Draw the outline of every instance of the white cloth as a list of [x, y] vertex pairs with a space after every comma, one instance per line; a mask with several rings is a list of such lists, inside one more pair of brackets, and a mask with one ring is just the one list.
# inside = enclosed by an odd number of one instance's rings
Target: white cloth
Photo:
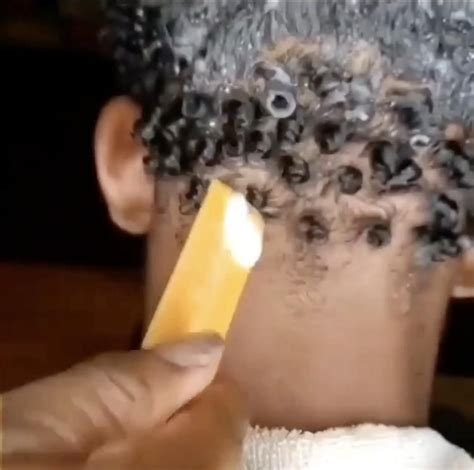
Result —
[[244, 446], [245, 470], [251, 470], [359, 470], [474, 470], [474, 460], [462, 449], [449, 443], [439, 434], [430, 428], [400, 428], [378, 425], [363, 425], [349, 428], [340, 428], [314, 433], [277, 429], [269, 429], [254, 428], [249, 431]]

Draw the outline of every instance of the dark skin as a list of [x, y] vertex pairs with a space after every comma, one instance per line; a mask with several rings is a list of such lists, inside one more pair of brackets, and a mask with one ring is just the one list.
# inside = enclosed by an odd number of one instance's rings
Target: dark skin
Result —
[[[433, 369], [447, 301], [459, 275], [464, 295], [472, 279], [461, 258], [424, 270], [413, 270], [413, 252], [416, 248], [410, 228], [426, 216], [423, 196], [416, 193], [392, 195], [369, 204], [343, 196], [339, 201], [347, 216], [332, 218], [331, 191], [326, 199], [301, 201], [282, 216], [267, 224], [265, 253], [250, 282], [230, 332], [220, 370], [227, 381], [212, 385], [196, 397], [213, 380], [223, 347], [214, 344], [214, 353], [197, 353], [199, 367], [176, 368], [167, 361], [183, 362], [182, 353], [144, 352], [103, 357], [58, 376], [23, 387], [3, 396], [3, 447], [5, 468], [24, 468], [25, 458], [39, 468], [100, 468], [110, 464], [117, 468], [144, 468], [161, 465], [171, 469], [193, 464], [203, 468], [238, 468], [242, 442], [248, 418], [237, 389], [250, 399], [251, 418], [256, 423], [312, 430], [370, 421], [401, 425], [426, 423]], [[120, 98], [107, 105], [99, 121], [96, 146], [99, 177], [114, 221], [133, 232], [149, 231], [149, 311], [153, 311], [157, 298], [169, 275], [194, 217], [178, 214], [180, 184], [171, 183], [154, 188], [154, 181], [144, 174], [141, 159], [147, 151], [130, 134], [139, 110], [129, 99]], [[307, 237], [308, 223], [294, 223], [320, 208], [332, 224], [329, 239]], [[367, 242], [367, 230], [374, 215], [377, 221], [390, 220], [391, 233], [390, 244], [378, 248]], [[168, 395], [171, 401], [157, 403], [157, 415], [149, 412], [162, 387], [175, 390]], [[227, 181], [238, 187], [239, 178]], [[188, 363], [195, 354], [186, 353]], [[347, 158], [356, 158], [354, 151]]]
[[[182, 468], [189, 465], [195, 468], [223, 469], [240, 468], [240, 447], [247, 425], [245, 409], [234, 387], [221, 380], [214, 380], [223, 349], [222, 341], [215, 337], [193, 337], [182, 343], [161, 346], [154, 351], [142, 351], [103, 355], [56, 376], [41, 380], [3, 395], [2, 451], [4, 469], [89, 469]], [[212, 441], [212, 450], [204, 444]], [[189, 451], [184, 455], [183, 446]]]
[[[416, 253], [420, 246], [413, 229], [427, 221], [430, 189], [443, 190], [445, 183], [441, 171], [430, 168], [423, 157], [418, 160], [424, 174], [422, 190], [390, 192], [381, 197], [370, 193], [367, 174], [370, 163], [363, 143], [344, 148], [334, 159], [335, 170], [348, 165], [359, 168], [364, 175], [364, 185], [357, 195], [338, 195], [336, 178], [327, 177], [329, 191], [321, 198], [321, 188], [308, 187], [304, 196], [293, 201], [281, 182], [267, 173], [244, 168], [238, 171], [216, 169], [216, 176], [243, 192], [249, 184], [271, 189], [271, 206], [278, 209], [276, 218], [267, 222], [264, 256], [253, 273], [228, 337], [222, 370], [237, 381], [250, 400], [253, 422], [260, 424], [312, 430], [363, 422], [422, 425], [426, 423], [436, 356], [445, 318], [446, 306], [451, 295], [459, 293], [458, 280], [462, 278], [466, 290], [471, 257], [469, 252], [453, 260], [423, 268], [416, 264]], [[104, 151], [97, 154], [99, 177], [112, 214], [121, 206], [132, 207], [133, 202], [141, 202], [139, 216], [149, 216], [140, 228], [149, 238], [148, 310], [151, 314], [172, 270], [194, 216], [180, 214], [179, 199], [188, 189], [187, 182], [178, 178], [164, 183], [150, 178], [139, 199], [116, 199], [108, 182], [111, 174], [106, 165], [118, 172], [122, 167], [120, 160], [147, 154], [139, 142], [133, 148], [125, 117], [129, 113], [129, 127], [140, 113], [138, 106], [120, 97], [106, 108], [99, 123], [97, 140]], [[329, 240], [309, 240], [301, 231], [301, 220], [308, 215], [322, 215], [330, 229]], [[390, 244], [378, 247], [368, 242], [371, 227], [381, 223], [390, 225]], [[411, 85], [391, 80], [384, 87], [403, 91]], [[122, 178], [121, 184], [134, 187], [135, 175], [129, 174], [130, 178]], [[132, 210], [120, 212], [129, 215], [131, 227], [137, 222]], [[145, 192], [154, 196], [145, 200]], [[134, 152], [120, 150], [132, 147]]]
[[[261, 425], [314, 430], [364, 422], [419, 425], [426, 424], [433, 371], [447, 303], [460, 261], [447, 262], [425, 269], [415, 267], [414, 258], [418, 245], [413, 229], [427, 221], [427, 197], [422, 193], [393, 193], [373, 201], [368, 191], [359, 193], [357, 197], [338, 194], [337, 182], [323, 196], [315, 190], [315, 195], [298, 200], [277, 219], [267, 222], [264, 255], [253, 273], [228, 338], [222, 368], [248, 394], [254, 422]], [[159, 258], [153, 253], [167, 252], [169, 267], [173, 265], [192, 222], [192, 217], [179, 215], [179, 184], [170, 183], [159, 191], [161, 209], [155, 212], [153, 221], [156, 225], [150, 243], [150, 260]], [[163, 263], [155, 271], [152, 264], [152, 296], [157, 297], [169, 273]], [[354, 146], [343, 162], [363, 166], [369, 159], [360, 156]], [[331, 224], [328, 233], [315, 230], [310, 215]], [[251, 180], [244, 175], [224, 180], [238, 188]], [[385, 240], [373, 230], [380, 226], [389, 226], [389, 240]]]
[[[4, 441], [8, 465], [20, 466], [33, 459], [48, 469], [68, 463], [79, 468], [128, 468], [167, 467], [231, 468], [238, 466], [247, 416], [240, 406], [238, 389], [248, 398], [251, 422], [261, 425], [313, 430], [369, 422], [399, 425], [426, 425], [435, 362], [448, 300], [453, 293], [470, 293], [472, 254], [422, 268], [416, 261], [420, 243], [414, 229], [429, 222], [429, 193], [448, 189], [442, 175], [422, 158], [416, 161], [423, 170], [423, 184], [416, 190], [376, 192], [370, 176], [380, 170], [372, 165], [365, 141], [340, 147], [319, 138], [321, 150], [333, 152], [330, 158], [318, 160], [321, 179], [307, 182], [305, 165], [287, 165], [279, 176], [266, 169], [217, 167], [213, 176], [248, 195], [249, 186], [254, 189], [254, 205], [263, 191], [266, 206], [273, 218], [267, 222], [264, 255], [252, 275], [229, 333], [223, 358], [216, 351], [206, 365], [177, 371], [149, 352], [113, 358], [106, 358], [4, 396]], [[148, 235], [148, 313], [150, 317], [171, 273], [194, 218], [193, 212], [183, 215], [179, 205], [189, 182], [178, 178], [165, 183], [146, 174], [142, 162], [148, 151], [133, 132], [142, 110], [132, 100], [122, 97], [110, 101], [98, 120], [95, 143], [98, 178], [113, 221], [129, 233]], [[351, 73], [360, 75], [377, 66], [381, 54], [366, 45], [352, 54]], [[310, 167], [319, 151], [312, 142], [304, 142], [292, 150]], [[298, 44], [288, 40], [271, 51], [269, 60], [285, 61]], [[164, 384], [173, 384], [171, 404], [164, 409], [154, 402]], [[413, 89], [413, 85], [387, 80], [383, 88]], [[226, 382], [209, 386], [218, 366]], [[318, 54], [319, 45], [305, 44], [303, 53]], [[300, 184], [298, 191], [290, 192], [283, 182]], [[139, 366], [143, 361], [154, 366], [146, 372]], [[341, 176], [346, 168], [353, 168], [350, 178]]]

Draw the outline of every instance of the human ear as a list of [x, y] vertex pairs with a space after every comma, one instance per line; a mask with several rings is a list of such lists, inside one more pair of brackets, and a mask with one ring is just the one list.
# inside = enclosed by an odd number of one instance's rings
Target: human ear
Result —
[[122, 229], [133, 234], [145, 234], [149, 229], [153, 205], [154, 185], [154, 178], [146, 173], [143, 164], [143, 157], [148, 153], [139, 138], [134, 135], [134, 127], [141, 114], [141, 108], [129, 98], [123, 96], [112, 99], [102, 110], [96, 126], [94, 148], [95, 146], [95, 159], [98, 181], [106, 201], [111, 219]]

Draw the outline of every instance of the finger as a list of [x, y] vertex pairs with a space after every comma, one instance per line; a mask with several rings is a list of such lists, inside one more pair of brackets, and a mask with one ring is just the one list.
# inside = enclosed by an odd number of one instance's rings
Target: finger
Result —
[[155, 425], [158, 422], [164, 422], [180, 408], [200, 393], [214, 378], [221, 356], [223, 348], [222, 342], [218, 337], [197, 335], [184, 342], [160, 346], [150, 354], [146, 351], [137, 351], [133, 353], [101, 356], [91, 363], [86, 364], [86, 368], [96, 369], [105, 383], [95, 387], [103, 403], [118, 397], [110, 411], [121, 424], [126, 425], [129, 432]]
[[107, 444], [93, 453], [88, 461], [87, 470], [95, 470], [112, 467], [117, 470], [141, 468], [165, 468], [169, 470], [188, 468], [233, 470], [241, 468], [242, 447], [249, 421], [246, 407], [238, 390], [230, 383], [213, 384], [200, 395], [171, 418], [166, 425], [158, 427], [151, 432]]
[[103, 355], [54, 377], [37, 382], [7, 394], [4, 399], [4, 453], [12, 455], [26, 452], [83, 454], [110, 440], [121, 438], [137, 430], [150, 428], [165, 421], [181, 407], [197, 395], [213, 380], [221, 357], [223, 346], [218, 338], [211, 336], [196, 336], [185, 342], [161, 346], [153, 351], [141, 351]]

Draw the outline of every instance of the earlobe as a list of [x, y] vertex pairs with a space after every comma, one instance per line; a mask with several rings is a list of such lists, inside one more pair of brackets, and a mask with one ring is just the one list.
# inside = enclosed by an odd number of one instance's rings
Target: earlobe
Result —
[[453, 297], [458, 298], [474, 298], [474, 248], [469, 248], [463, 255], [459, 272], [454, 288], [453, 293]]
[[107, 204], [111, 218], [122, 229], [134, 234], [143, 234], [148, 232], [153, 207], [154, 179], [144, 172], [143, 159], [147, 151], [138, 138], [133, 135], [134, 126], [141, 114], [140, 108], [128, 97], [118, 97], [113, 99], [103, 108], [97, 123], [95, 135], [95, 158], [98, 180]]

